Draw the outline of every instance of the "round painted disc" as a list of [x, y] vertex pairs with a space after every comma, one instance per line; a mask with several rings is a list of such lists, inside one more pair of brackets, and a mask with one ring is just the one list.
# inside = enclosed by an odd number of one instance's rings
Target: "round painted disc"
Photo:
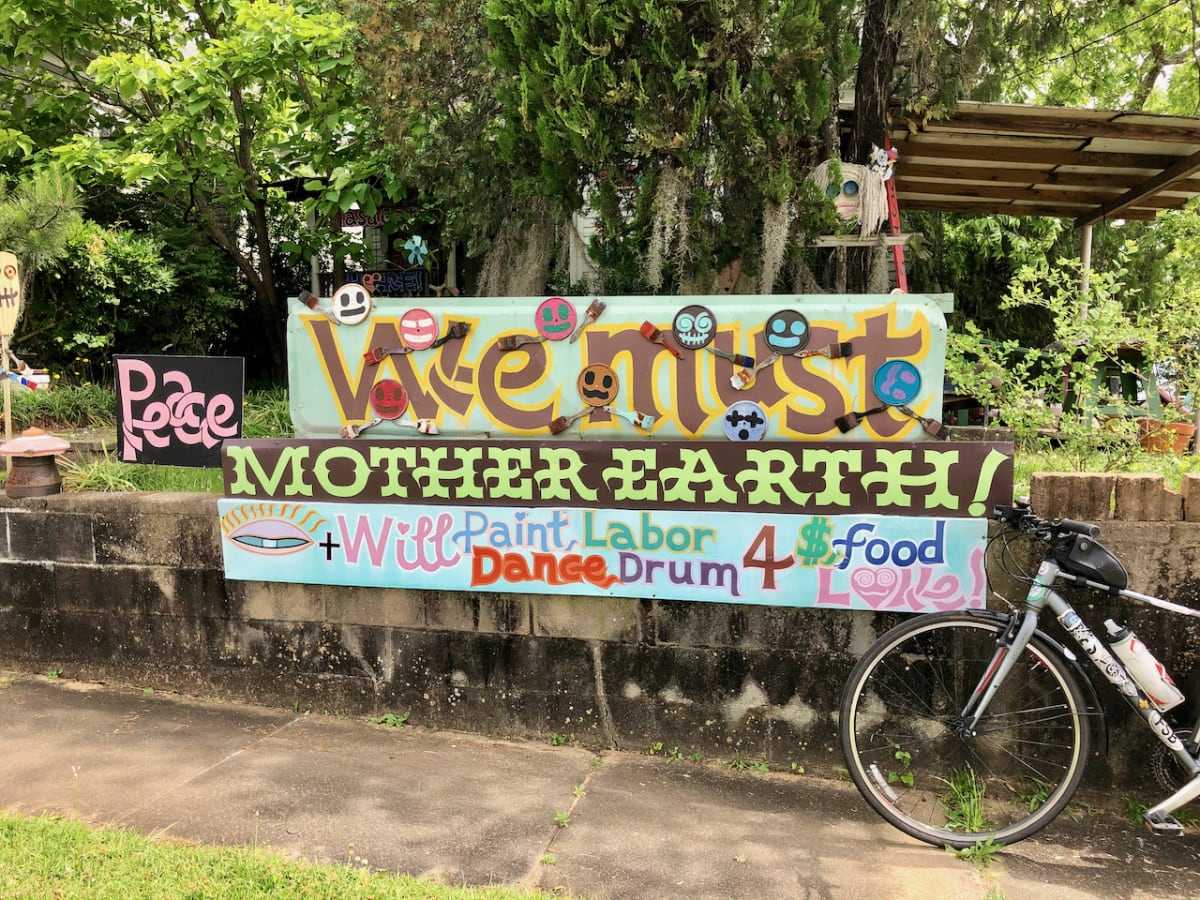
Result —
[[571, 335], [577, 325], [577, 314], [573, 305], [565, 298], [556, 296], [545, 299], [535, 311], [535, 326], [539, 335], [547, 340], [554, 341], [564, 340]]
[[767, 428], [767, 417], [761, 406], [756, 401], [742, 400], [729, 406], [722, 418], [722, 426], [727, 438], [734, 441], [757, 441], [764, 438]]
[[907, 360], [895, 359], [883, 363], [875, 372], [873, 379], [873, 389], [880, 401], [888, 405], [895, 406], [908, 405], [916, 399], [921, 389], [921, 378], [916, 366]]
[[782, 309], [768, 318], [764, 326], [764, 339], [771, 350], [785, 355], [795, 353], [801, 350], [807, 345], [810, 335], [809, 325], [805, 316], [796, 310]]
[[429, 347], [438, 337], [438, 320], [427, 310], [420, 308], [414, 308], [407, 311], [401, 316], [399, 324], [399, 334], [404, 344], [414, 350], [423, 350]]
[[332, 313], [339, 322], [346, 325], [355, 325], [365, 320], [371, 311], [371, 293], [361, 284], [349, 283], [341, 286], [333, 293], [331, 300]]
[[391, 420], [398, 419], [407, 408], [408, 400], [404, 387], [397, 381], [393, 379], [382, 379], [373, 385], [369, 399], [370, 404], [376, 415], [385, 420]]
[[686, 349], [699, 350], [711, 343], [715, 336], [717, 328], [716, 318], [712, 310], [705, 306], [695, 304], [682, 308], [673, 319], [672, 332], [676, 342]]
[[609, 366], [602, 364], [591, 364], [581, 372], [577, 382], [579, 392], [585, 404], [597, 408], [612, 404], [615, 400], [619, 389], [619, 383], [616, 375]]

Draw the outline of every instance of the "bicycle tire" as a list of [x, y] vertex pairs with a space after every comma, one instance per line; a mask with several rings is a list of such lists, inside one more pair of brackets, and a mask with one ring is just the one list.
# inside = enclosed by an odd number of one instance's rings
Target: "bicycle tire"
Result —
[[853, 782], [870, 806], [892, 825], [920, 841], [960, 849], [989, 841], [1003, 845], [1023, 840], [1051, 822], [1069, 802], [1083, 775], [1090, 745], [1086, 700], [1076, 673], [1053, 644], [1036, 632], [970, 737], [955, 731], [955, 721], [995, 653], [995, 638], [1009, 623], [1011, 616], [970, 612], [923, 614], [893, 628], [877, 639], [855, 666], [844, 689], [839, 718], [839, 742]]

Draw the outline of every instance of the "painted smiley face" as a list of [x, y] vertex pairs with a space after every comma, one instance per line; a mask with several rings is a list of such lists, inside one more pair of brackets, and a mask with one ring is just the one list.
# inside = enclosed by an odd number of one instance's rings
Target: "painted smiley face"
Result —
[[568, 338], [573, 331], [577, 323], [577, 314], [575, 309], [569, 301], [562, 297], [550, 297], [540, 304], [535, 313], [535, 326], [540, 336], [548, 340], [556, 341]]
[[794, 310], [786, 309], [773, 314], [767, 321], [764, 327], [764, 334], [767, 345], [773, 351], [785, 354], [794, 353], [800, 350], [807, 344], [810, 333], [807, 320], [802, 314]]
[[730, 440], [743, 442], [760, 440], [765, 436], [767, 427], [767, 417], [761, 406], [754, 401], [744, 400], [735, 403], [728, 407], [722, 419], [722, 426], [726, 436]]
[[873, 379], [873, 388], [881, 402], [892, 406], [909, 405], [916, 399], [921, 390], [921, 377], [915, 365], [907, 360], [895, 359], [883, 363], [875, 372]]
[[712, 341], [716, 332], [716, 317], [710, 309], [701, 305], [690, 305], [678, 311], [673, 322], [673, 336], [685, 348], [695, 350], [701, 349]]
[[363, 321], [371, 311], [371, 295], [362, 284], [350, 283], [341, 286], [334, 293], [331, 299], [332, 314], [341, 324], [354, 325]]
[[581, 373], [578, 379], [578, 390], [585, 404], [592, 407], [600, 407], [611, 404], [615, 401], [619, 387], [617, 376], [609, 366], [602, 364], [592, 364], [585, 368]]
[[391, 420], [399, 418], [404, 412], [408, 404], [408, 399], [405, 389], [398, 381], [391, 379], [382, 379], [373, 385], [370, 395], [370, 404], [375, 413], [382, 419]]
[[431, 313], [424, 309], [416, 308], [406, 311], [401, 317], [399, 323], [399, 334], [405, 345], [415, 350], [422, 350], [428, 348], [438, 336], [438, 321]]

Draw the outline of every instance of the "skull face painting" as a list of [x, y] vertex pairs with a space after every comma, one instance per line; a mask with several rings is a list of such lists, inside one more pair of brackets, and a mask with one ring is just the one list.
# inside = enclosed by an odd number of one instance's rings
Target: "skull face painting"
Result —
[[701, 349], [712, 341], [716, 333], [716, 317], [710, 309], [701, 305], [690, 305], [678, 311], [673, 322], [673, 334], [677, 342], [683, 347], [693, 350]]

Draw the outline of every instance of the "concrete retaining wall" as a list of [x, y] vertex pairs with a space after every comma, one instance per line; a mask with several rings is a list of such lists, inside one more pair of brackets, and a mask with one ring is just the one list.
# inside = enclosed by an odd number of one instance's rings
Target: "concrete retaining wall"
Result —
[[[565, 736], [587, 745], [645, 749], [654, 743], [707, 757], [765, 759], [786, 768], [791, 761], [816, 769], [837, 766], [836, 714], [843, 682], [859, 653], [896, 618], [892, 615], [723, 604], [527, 595], [393, 590], [224, 581], [215, 496], [188, 494], [77, 494], [25, 500], [0, 499], [0, 660], [10, 668], [38, 672], [60, 668], [65, 677], [101, 680], [341, 714], [411, 713], [416, 724], [514, 736]], [[1042, 514], [1102, 520], [1104, 542], [1128, 563], [1134, 588], [1200, 606], [1200, 478], [1190, 479], [1181, 496], [1163, 490], [1160, 480], [1131, 476], [1037, 476], [1033, 488], [1034, 505]], [[1096, 629], [1107, 614], [1130, 623], [1178, 677], [1199, 669], [1200, 628], [1191, 620], [1104, 601], [1082, 603], [1079, 610]], [[1092, 765], [1092, 778], [1140, 779], [1151, 740], [1146, 732], [1118, 728], [1128, 715], [1105, 684], [1100, 694], [1116, 712], [1110, 766]], [[1024, 596], [993, 564], [994, 584], [1003, 594]], [[1113, 521], [1114, 511], [1139, 517]]]

